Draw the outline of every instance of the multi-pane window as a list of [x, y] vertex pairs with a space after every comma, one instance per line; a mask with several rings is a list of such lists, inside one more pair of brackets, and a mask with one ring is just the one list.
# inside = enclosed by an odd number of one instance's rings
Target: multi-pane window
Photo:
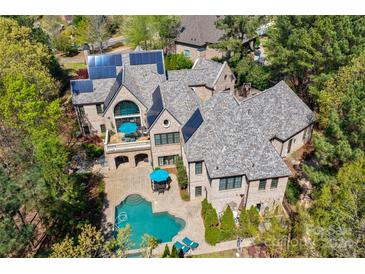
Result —
[[279, 179], [276, 178], [272, 179], [270, 187], [272, 189], [277, 188], [278, 184], [278, 180]]
[[202, 162], [196, 162], [195, 165], [195, 174], [202, 174]]
[[242, 182], [242, 177], [240, 176], [235, 176], [237, 177], [233, 177], [221, 178], [219, 184], [219, 190], [226, 190], [230, 189], [241, 188]]
[[158, 162], [159, 166], [174, 165], [176, 163], [178, 155], [172, 155], [168, 156], [164, 156], [158, 157]]
[[105, 124], [101, 124], [100, 127], [102, 133], [105, 133], [106, 131], [106, 129]]
[[155, 144], [157, 145], [172, 144], [180, 143], [180, 137], [179, 132], [172, 132], [174, 133], [170, 133], [156, 134], [154, 136], [155, 140]]
[[196, 186], [195, 189], [195, 197], [199, 197], [202, 196], [202, 186]]
[[97, 114], [102, 114], [103, 112], [103, 105], [101, 104], [96, 104], [96, 108]]
[[258, 189], [261, 190], [265, 190], [266, 186], [266, 179], [261, 180], [259, 181], [259, 185]]

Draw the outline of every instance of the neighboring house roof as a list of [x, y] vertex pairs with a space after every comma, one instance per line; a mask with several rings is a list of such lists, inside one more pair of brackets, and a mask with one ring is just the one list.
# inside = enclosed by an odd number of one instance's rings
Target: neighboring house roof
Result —
[[178, 121], [182, 125], [186, 123], [193, 113], [199, 106], [199, 100], [192, 89], [187, 86], [184, 82], [180, 81], [166, 81], [160, 85], [161, 94], [164, 108], [168, 110]]
[[305, 105], [284, 82], [280, 82], [274, 87], [240, 103], [237, 102], [233, 96], [225, 92], [218, 93], [206, 101], [202, 109], [204, 121], [195, 133], [185, 145], [185, 149], [188, 161], [205, 161], [210, 178], [215, 178], [245, 174], [249, 180], [265, 178], [291, 176], [290, 171], [269, 140], [274, 136], [281, 137], [289, 137], [312, 123], [314, 119], [306, 119], [310, 116], [314, 117], [312, 112]]
[[192, 69], [187, 69], [171, 71], [168, 71], [168, 76], [169, 80], [180, 80], [184, 81], [187, 85], [192, 86], [198, 86], [205, 85], [209, 88], [213, 89], [217, 78], [222, 70], [225, 63], [221, 64], [221, 63], [206, 59], [202, 58], [198, 58], [194, 65]]
[[178, 42], [189, 44], [197, 46], [203, 46], [209, 43], [214, 43], [218, 42], [223, 35], [224, 31], [217, 28], [215, 22], [222, 16], [202, 15], [197, 16], [181, 16], [181, 30], [176, 40]]

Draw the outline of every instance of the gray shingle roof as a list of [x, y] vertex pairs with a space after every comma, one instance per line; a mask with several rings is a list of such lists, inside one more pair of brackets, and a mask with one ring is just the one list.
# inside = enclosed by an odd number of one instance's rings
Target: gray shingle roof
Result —
[[202, 58], [199, 58], [196, 62], [194, 67], [191, 69], [176, 70], [170, 71], [168, 73], [169, 80], [180, 80], [184, 81], [187, 85], [192, 86], [196, 86], [205, 85], [209, 88], [213, 89], [216, 79], [222, 68], [223, 64], [210, 60]]
[[215, 23], [219, 18], [219, 16], [203, 15], [197, 16], [181, 16], [181, 30], [176, 41], [197, 46], [202, 46], [208, 43], [215, 43], [223, 36], [224, 32], [221, 30], [216, 28]]
[[124, 80], [123, 85], [135, 95], [147, 108], [151, 107], [152, 103], [152, 94], [155, 89], [158, 85], [166, 80], [165, 75], [158, 74], [156, 64], [150, 64], [146, 65], [125, 65], [124, 70]]
[[160, 88], [164, 107], [179, 121], [182, 125], [186, 123], [193, 113], [199, 106], [199, 99], [195, 94], [184, 82], [180, 81], [167, 81], [161, 84], [160, 83]]
[[272, 136], [283, 137], [289, 137], [312, 123], [314, 119], [308, 119], [309, 116], [313, 117], [313, 113], [294, 93], [283, 81], [275, 86], [248, 100], [238, 103], [229, 93], [223, 92], [217, 94], [207, 100], [202, 109], [204, 121], [200, 127], [185, 145], [188, 161], [205, 161], [209, 175], [213, 178], [245, 174], [250, 181], [262, 178], [279, 177], [291, 175], [290, 171], [270, 142]]
[[73, 104], [77, 105], [90, 104], [103, 103], [107, 96], [108, 96], [109, 92], [115, 81], [115, 78], [111, 78], [107, 79], [100, 79], [92, 80], [93, 84], [93, 87], [94, 91], [92, 92], [79, 93], [77, 94], [73, 93], [72, 96]]

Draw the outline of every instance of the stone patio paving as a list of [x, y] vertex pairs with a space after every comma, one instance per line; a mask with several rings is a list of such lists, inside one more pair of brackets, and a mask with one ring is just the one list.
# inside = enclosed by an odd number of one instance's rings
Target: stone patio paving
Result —
[[[180, 197], [176, 176], [171, 174], [172, 181], [170, 190], [163, 194], [153, 193], [150, 184], [149, 175], [152, 171], [151, 165], [141, 162], [137, 167], [132, 168], [127, 165], [120, 165], [117, 170], [104, 172], [105, 180], [105, 187], [106, 197], [104, 214], [105, 212], [106, 221], [114, 226], [114, 217], [115, 207], [121, 203], [129, 194], [139, 194], [152, 203], [152, 209], [154, 213], [167, 211], [174, 216], [184, 219], [186, 223], [185, 227], [168, 244], [170, 248], [175, 241], [181, 241], [186, 236], [195, 241], [199, 242], [200, 246], [195, 250], [191, 254], [199, 254], [232, 249], [236, 247], [236, 241], [232, 241], [220, 243], [215, 246], [211, 246], [204, 241], [204, 225], [201, 216], [201, 204], [200, 200], [188, 201], [183, 201]], [[165, 243], [164, 243], [154, 250], [154, 254], [162, 254]], [[244, 243], [240, 246], [248, 245], [248, 243]]]

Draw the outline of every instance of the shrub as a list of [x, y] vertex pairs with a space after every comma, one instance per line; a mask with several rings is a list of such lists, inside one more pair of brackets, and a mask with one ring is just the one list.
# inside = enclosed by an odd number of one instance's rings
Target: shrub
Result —
[[221, 220], [221, 224], [220, 228], [221, 230], [221, 240], [225, 240], [232, 239], [232, 238], [235, 234], [236, 230], [236, 227], [234, 219], [233, 213], [230, 207], [228, 206], [223, 215]]
[[205, 239], [209, 244], [214, 245], [220, 242], [221, 238], [221, 234], [219, 228], [215, 227], [206, 227], [205, 232]]
[[92, 158], [92, 159], [95, 158], [100, 157], [104, 152], [104, 148], [93, 144], [85, 143], [84, 142], [83, 147], [85, 150], [87, 157]]
[[188, 69], [192, 68], [193, 64], [193, 62], [187, 57], [183, 55], [183, 53], [179, 54], [167, 54], [165, 58], [165, 66], [168, 71], [171, 70], [175, 70]]
[[170, 256], [170, 258], [179, 258], [179, 253], [176, 247], [174, 246], [176, 245], [173, 245]]
[[249, 210], [243, 209], [241, 210], [239, 218], [239, 222], [240, 226], [239, 233], [242, 237], [252, 237], [257, 235], [258, 233], [258, 227], [260, 223], [260, 215], [256, 208], [252, 206]]
[[290, 204], [296, 204], [296, 203], [299, 199], [302, 190], [296, 179], [292, 178], [289, 178], [289, 179], [285, 195], [287, 199]]
[[185, 167], [182, 159], [180, 155], [177, 159], [176, 163], [177, 175], [178, 183], [181, 189], [186, 189], [188, 185], [188, 179]]
[[202, 202], [202, 210], [201, 210], [203, 221], [204, 219], [205, 233], [205, 239], [209, 244], [214, 245], [219, 242], [221, 237], [220, 234], [221, 234], [219, 229], [218, 226], [219, 225], [217, 213], [216, 211], [210, 203], [209, 204], [206, 198]]
[[168, 246], [166, 243], [164, 250], [163, 255], [162, 253], [162, 258], [166, 258], [170, 257], [170, 251]]

